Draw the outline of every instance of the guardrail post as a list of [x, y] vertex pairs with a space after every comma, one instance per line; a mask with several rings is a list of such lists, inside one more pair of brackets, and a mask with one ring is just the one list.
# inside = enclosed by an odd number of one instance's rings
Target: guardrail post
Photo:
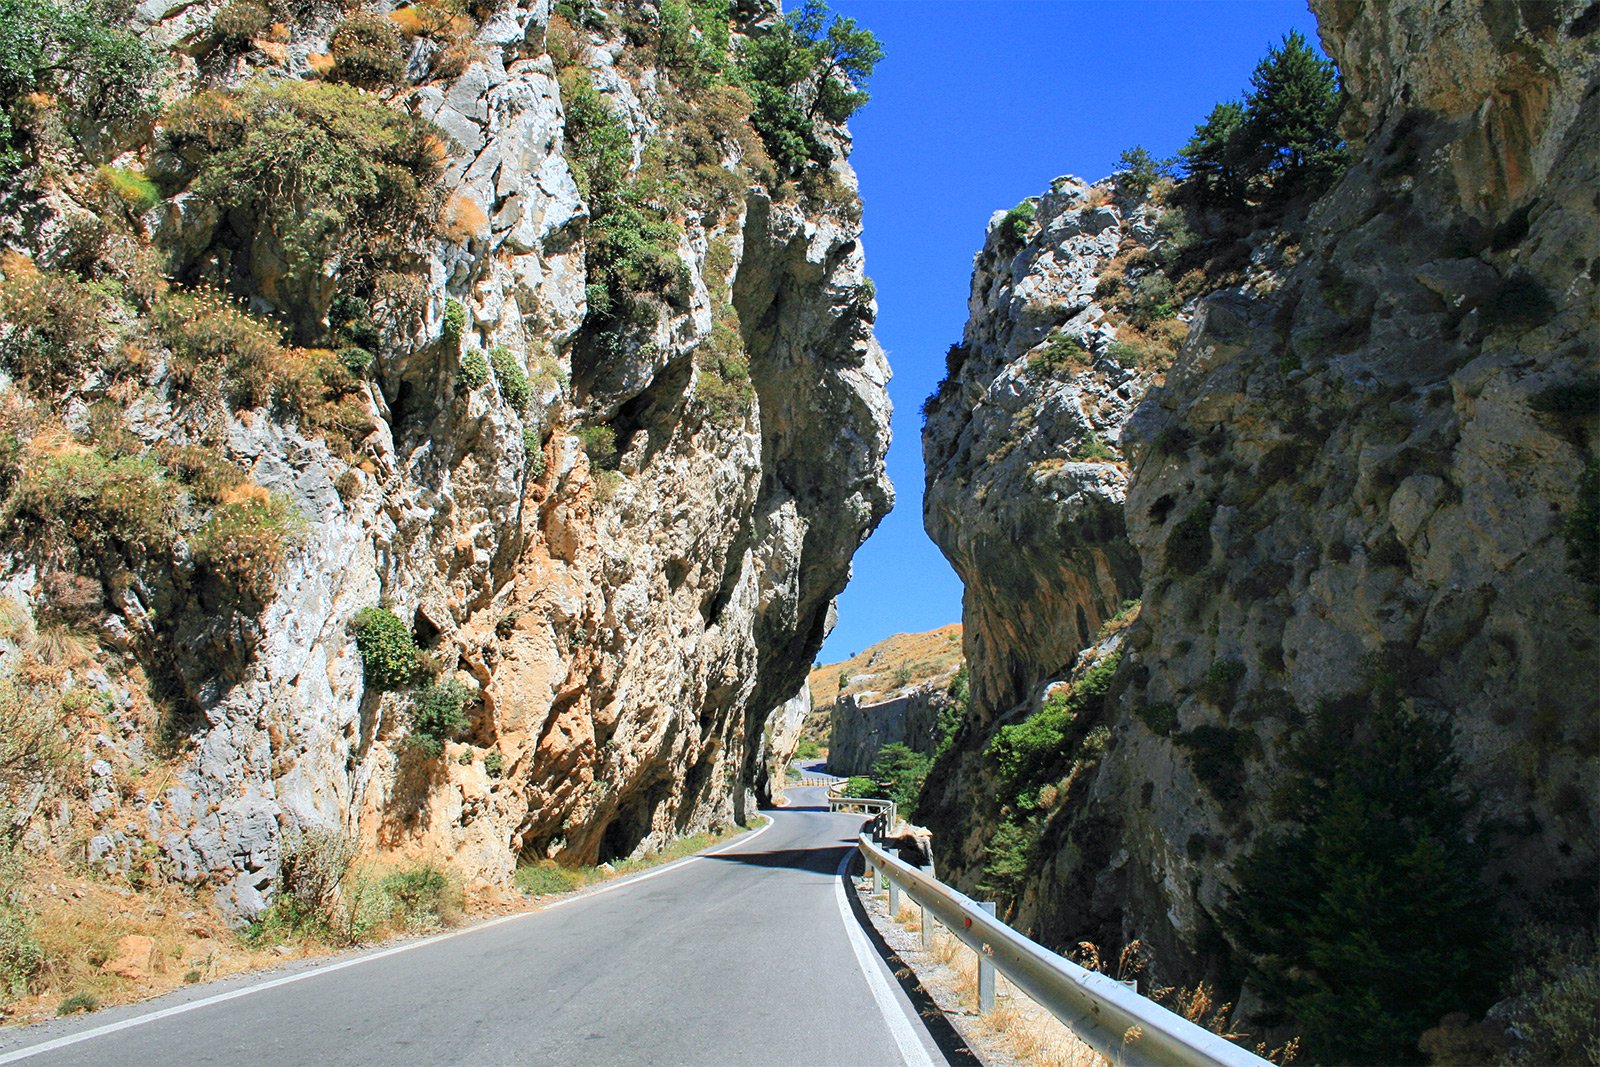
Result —
[[921, 943], [924, 950], [930, 950], [934, 944], [934, 933], [933, 926], [935, 921], [931, 912], [925, 906], [920, 909], [921, 915]]
[[874, 893], [882, 892], [888, 883], [884, 873], [881, 867], [873, 867], [874, 877]]
[[[980, 951], [979, 956], [978, 983], [980, 1012], [987, 1013], [994, 1009], [996, 994], [996, 971], [988, 956]], [[996, 907], [995, 902], [978, 902], [979, 906], [991, 915], [995, 915]]]
[[891, 919], [898, 919], [899, 914], [900, 896], [900, 891], [898, 886], [891, 880], [888, 886], [888, 906], [889, 914]]

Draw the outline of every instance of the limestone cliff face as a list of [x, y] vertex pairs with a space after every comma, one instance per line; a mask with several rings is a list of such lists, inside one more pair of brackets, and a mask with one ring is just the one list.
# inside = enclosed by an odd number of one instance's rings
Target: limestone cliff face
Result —
[[1006, 709], [1023, 699], [1039, 681], [1061, 671], [1139, 585], [1137, 556], [1126, 541], [1122, 506], [1128, 480], [1121, 444], [1124, 423], [1160, 369], [1119, 363], [1116, 332], [1096, 291], [1103, 275], [1155, 241], [1155, 209], [1108, 182], [1093, 187], [1069, 176], [1033, 202], [1031, 222], [998, 212], [990, 221], [986, 244], [975, 260], [968, 324], [962, 343], [951, 350], [949, 374], [928, 404], [923, 443], [926, 466], [925, 525], [965, 583], [963, 646], [972, 671], [973, 708]]
[[828, 770], [833, 774], [846, 776], [867, 774], [880, 751], [889, 744], [902, 744], [916, 752], [933, 756], [939, 739], [938, 728], [942, 711], [949, 706], [950, 699], [945, 687], [923, 684], [886, 698], [864, 700], [852, 694], [839, 698], [829, 710]]
[[[1198, 973], [1229, 951], [1217, 936], [1235, 862], [1273, 822], [1268, 804], [1296, 729], [1324, 702], [1368, 700], [1380, 675], [1391, 677], [1415, 708], [1450, 720], [1484, 833], [1500, 847], [1503, 868], [1489, 873], [1512, 915], [1532, 902], [1562, 900], [1592, 916], [1599, 739], [1595, 691], [1595, 575], [1585, 551], [1596, 461], [1595, 338], [1600, 328], [1600, 208], [1593, 195], [1600, 163], [1600, 25], [1585, 4], [1457, 5], [1421, 0], [1380, 4], [1316, 3], [1325, 45], [1346, 77], [1354, 165], [1314, 207], [1293, 262], [1199, 301], [1176, 364], [1121, 427], [1129, 473], [1121, 509], [1108, 493], [1079, 502], [1016, 478], [1002, 497], [957, 472], [994, 469], [998, 450], [1066, 446], [1081, 430], [1075, 420], [1047, 437], [1013, 427], [990, 444], [971, 430], [1016, 391], [1014, 366], [1000, 359], [960, 369], [961, 411], [941, 394], [928, 427], [930, 529], [967, 580], [968, 645], [985, 702], [957, 742], [969, 755], [951, 763], [931, 798], [940, 868], [971, 885], [983, 866], [988, 825], [968, 801], [986, 786], [978, 756], [992, 732], [986, 722], [1038, 686], [1087, 640], [1072, 623], [1071, 597], [1021, 593], [1062, 588], [1061, 574], [1099, 574], [1082, 560], [1126, 560], [1098, 585], [1077, 577], [1089, 630], [1115, 595], [1142, 585], [1142, 602], [1104, 708], [1109, 740], [1088, 784], [1046, 815], [1040, 866], [1026, 890], [1024, 917], [1049, 940], [1144, 938], [1172, 971]], [[967, 546], [996, 544], [992, 529], [1041, 546], [1035, 559], [1010, 549], [997, 581]], [[1221, 773], [1182, 739], [1200, 728], [1236, 740], [1237, 761]], [[1014, 315], [975, 298], [969, 341], [1009, 329]], [[985, 292], [990, 249], [979, 258], [974, 294]], [[1106, 538], [1059, 536], [1073, 527], [1104, 527]], [[1050, 520], [1004, 525], [1015, 514]]]
[[[585, 337], [590, 204], [580, 195], [566, 138], [569, 114], [548, 42], [550, 4], [539, 0], [479, 20], [459, 75], [395, 93], [393, 101], [441, 130], [451, 212], [484, 223], [424, 249], [410, 313], [385, 319], [375, 372], [358, 386], [367, 432], [349, 459], [266, 409], [231, 413], [221, 427], [224, 451], [259, 486], [290, 501], [305, 521], [268, 602], [252, 617], [146, 615], [137, 585], [110, 597], [94, 626], [169, 651], [178, 740], [170, 777], [119, 793], [119, 803], [89, 819], [39, 808], [35, 847], [93, 837], [91, 860], [116, 871], [153, 848], [238, 915], [258, 913], [272, 889], [283, 834], [297, 825], [349, 826], [370, 846], [451, 860], [472, 885], [506, 885], [520, 856], [595, 863], [748, 815], [793, 747], [802, 686], [857, 547], [889, 508], [887, 364], [874, 339], [852, 172], [834, 164], [838, 194], [826, 202], [742, 179], [726, 212], [681, 216], [680, 281], [648, 335], [601, 361]], [[439, 677], [469, 684], [471, 724], [432, 759], [408, 745], [410, 695], [369, 690], [349, 624], [358, 610], [383, 603], [411, 628]], [[620, 8], [562, 43], [564, 64], [583, 71], [625, 121], [636, 166], [686, 98], [645, 49], [628, 46]], [[226, 68], [182, 66], [183, 86], [235, 84], [259, 64], [273, 76], [305, 76], [326, 49], [331, 22], [310, 17]], [[229, 284], [224, 264], [196, 258], [231, 222], [184, 192], [140, 220], [193, 276]], [[147, 445], [185, 442], [196, 432], [184, 394], [155, 388], [127, 406], [127, 429]], [[697, 351], [730, 320], [749, 366], [749, 390], [720, 402]], [[9, 228], [11, 244], [47, 264], [77, 206], [59, 194]], [[216, 6], [149, 3], [140, 9], [148, 37], [180, 49], [202, 37]], [[522, 412], [495, 384], [462, 384], [465, 357], [499, 350], [529, 374], [532, 397]], [[106, 776], [136, 779], [147, 759], [137, 713], [104, 724]], [[46, 608], [38, 564], [20, 549], [5, 559], [3, 591], [32, 611]], [[117, 707], [149, 707], [137, 673], [114, 667], [89, 676]], [[318, 319], [317, 292], [256, 292], [257, 307]], [[616, 459], [592, 458], [578, 430], [613, 433]], [[413, 70], [436, 44], [414, 42]], [[721, 167], [744, 176], [735, 148]]]

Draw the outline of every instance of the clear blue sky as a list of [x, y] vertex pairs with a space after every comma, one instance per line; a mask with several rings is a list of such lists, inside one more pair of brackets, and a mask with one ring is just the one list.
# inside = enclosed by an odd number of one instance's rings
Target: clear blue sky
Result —
[[1292, 28], [1316, 41], [1315, 21], [1300, 0], [1105, 2], [1054, 0], [832, 0], [832, 9], [875, 31], [887, 52], [870, 85], [872, 100], [851, 122], [865, 211], [865, 252], [880, 306], [877, 332], [893, 367], [894, 441], [887, 464], [898, 495], [897, 506], [855, 558], [855, 577], [839, 601], [839, 622], [818, 659], [838, 661], [891, 634], [926, 630], [961, 619], [961, 583], [922, 529], [921, 403], [942, 377], [944, 351], [962, 337], [972, 262], [992, 212], [1044, 191], [1053, 178], [1068, 173], [1095, 180], [1111, 172], [1122, 149], [1141, 143], [1160, 156], [1173, 155], [1217, 101], [1242, 96], [1255, 63]]

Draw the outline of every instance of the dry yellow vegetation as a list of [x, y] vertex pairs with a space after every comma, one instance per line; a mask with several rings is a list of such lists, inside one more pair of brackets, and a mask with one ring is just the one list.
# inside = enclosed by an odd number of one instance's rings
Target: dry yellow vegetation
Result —
[[[810, 673], [808, 681], [814, 707], [824, 709], [832, 705], [841, 695], [891, 691], [909, 684], [950, 679], [962, 664], [962, 628], [960, 624], [951, 624], [928, 632], [894, 635], [841, 662], [819, 666]], [[841, 686], [841, 677], [848, 680]]]

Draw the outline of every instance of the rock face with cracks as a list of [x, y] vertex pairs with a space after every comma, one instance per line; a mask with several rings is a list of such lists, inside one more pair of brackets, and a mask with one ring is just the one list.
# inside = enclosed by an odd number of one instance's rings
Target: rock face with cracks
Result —
[[[370, 847], [454, 863], [470, 886], [506, 886], [520, 857], [593, 864], [750, 816], [792, 751], [807, 707], [803, 686], [857, 548], [889, 508], [887, 363], [871, 332], [875, 309], [864, 273], [854, 174], [836, 161], [828, 198], [750, 176], [734, 149], [717, 165], [740, 178], [726, 210], [678, 218], [678, 281], [653, 324], [597, 370], [577, 359], [594, 288], [586, 269], [592, 206], [580, 195], [548, 3], [537, 0], [480, 19], [461, 73], [397, 92], [391, 101], [439, 129], [455, 234], [425, 250], [415, 315], [386, 325], [375, 373], [360, 388], [371, 430], [349, 459], [264, 409], [230, 415], [223, 430], [226, 455], [304, 517], [303, 534], [283, 562], [272, 597], [233, 631], [202, 615], [166, 620], [179, 755], [169, 781], [122, 798], [95, 820], [96, 861], [113, 870], [152, 848], [241, 920], [260, 913], [271, 897], [285, 835], [297, 827], [349, 827]], [[648, 50], [629, 45], [621, 6], [591, 28], [563, 26], [560, 63], [588, 78], [626, 128], [635, 168], [688, 101]], [[368, 687], [350, 624], [358, 610], [383, 604], [411, 630], [434, 677], [467, 685], [466, 724], [433, 752], [414, 744], [412, 694]], [[182, 192], [143, 220], [181, 273], [228, 287], [237, 268], [201, 252], [227, 240], [230, 221]], [[237, 84], [257, 62], [291, 78], [318, 68], [332, 27], [312, 17], [222, 71], [182, 67], [184, 84]], [[203, 39], [215, 4], [140, 8], [146, 37], [180, 51]], [[144, 442], [185, 439], [184, 397], [158, 391], [129, 405], [128, 429]], [[328, 314], [326, 291], [284, 285], [251, 292], [257, 309], [315, 322]], [[53, 201], [10, 233], [46, 264], [71, 206]], [[749, 383], [718, 381], [698, 354], [716, 329], [732, 324]], [[6, 559], [4, 591], [29, 611], [44, 609], [38, 569], [20, 552]], [[144, 625], [136, 595], [111, 599], [100, 625], [129, 632]], [[93, 674], [113, 706], [137, 701], [138, 675]], [[473, 352], [498, 360], [487, 382], [464, 377]], [[528, 402], [512, 396], [506, 358], [527, 378]], [[436, 42], [417, 39], [409, 62], [425, 66]], [[125, 763], [137, 737], [107, 739]], [[78, 832], [57, 820], [45, 837]], [[270, 257], [253, 250], [257, 281]]]
[[[1125, 590], [1143, 594], [1138, 619], [1114, 639], [1121, 659], [1098, 722], [1109, 730], [1101, 756], [1043, 808], [1036, 864], [1020, 896], [1021, 918], [1048, 942], [1145, 940], [1168, 981], [1197, 978], [1234, 955], [1222, 922], [1236, 862], [1270, 829], [1287, 748], [1320, 705], [1368, 701], [1379, 684], [1392, 684], [1417, 712], [1450, 722], [1480, 834], [1500, 857], [1484, 877], [1512, 920], [1538, 907], [1592, 918], [1600, 741], [1595, 692], [1596, 335], [1600, 335], [1600, 106], [1600, 21], [1585, 3], [1471, 6], [1407, 0], [1371, 4], [1315, 3], [1325, 46], [1346, 79], [1352, 166], [1312, 208], [1296, 255], [1263, 278], [1200, 299], [1175, 366], [1121, 424], [1114, 492], [1068, 465], [1072, 491], [1020, 476], [1032, 455], [1070, 444], [1093, 421], [1087, 409], [1043, 431], [1019, 422], [1016, 359], [994, 358], [989, 338], [1015, 332], [1019, 299], [989, 300], [996, 236], [978, 258], [967, 356], [929, 415], [929, 529], [963, 575], [976, 707], [923, 801], [942, 871], [970, 890], [981, 878], [997, 816], [983, 756], [999, 717], [1026, 715]], [[1231, 768], [1206, 765], [1195, 730], [1239, 740]], [[1059, 319], [1083, 315], [1081, 296], [1063, 289], [1049, 298]], [[1095, 269], [1074, 231], [1059, 246]], [[1112, 646], [1088, 649], [1074, 678]]]

